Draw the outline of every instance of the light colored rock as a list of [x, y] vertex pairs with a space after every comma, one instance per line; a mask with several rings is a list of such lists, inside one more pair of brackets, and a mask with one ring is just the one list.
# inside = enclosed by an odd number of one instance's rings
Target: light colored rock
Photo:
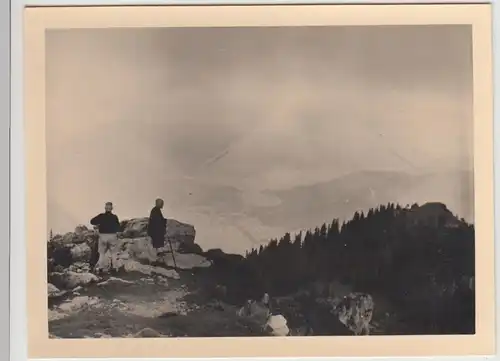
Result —
[[69, 289], [73, 289], [78, 286], [84, 286], [94, 282], [98, 282], [99, 278], [95, 275], [91, 273], [79, 273], [71, 271], [67, 271], [65, 272], [56, 272], [49, 274], [50, 278], [54, 280], [57, 285], [61, 285], [62, 288]]
[[82, 296], [78, 296], [58, 306], [58, 310], [59, 310], [65, 313], [73, 313], [82, 309], [88, 307], [95, 305], [99, 303], [99, 299], [96, 297]]
[[65, 244], [72, 244], [76, 242], [78, 237], [72, 232], [68, 232], [62, 236], [62, 243]]
[[80, 236], [84, 235], [84, 233], [89, 231], [89, 229], [84, 225], [78, 225], [75, 229], [74, 233], [78, 236]]
[[287, 321], [285, 317], [279, 314], [277, 315], [271, 315], [268, 319], [266, 323], [265, 328], [272, 336], [285, 336], [289, 335], [290, 331], [287, 325]]
[[[187, 270], [198, 268], [205, 268], [210, 267], [212, 263], [204, 257], [200, 255], [194, 254], [189, 254], [175, 253], [174, 256], [175, 256], [176, 264], [178, 269]], [[174, 263], [173, 258], [171, 253], [166, 253], [162, 258], [163, 263], [170, 267], [174, 267]]]
[[119, 254], [118, 258], [126, 260], [131, 259], [139, 261], [147, 261], [152, 262], [157, 261], [157, 257], [152, 246], [152, 243], [149, 237], [141, 237], [137, 238], [126, 238], [121, 240], [121, 244], [118, 248], [122, 250]]
[[141, 218], [136, 218], [125, 221], [123, 222], [125, 223], [124, 230], [123, 232], [124, 236], [129, 237], [147, 236], [147, 231], [148, 219], [147, 217], [143, 217]]
[[166, 234], [168, 238], [175, 239], [179, 240], [184, 243], [194, 243], [194, 241], [196, 234], [195, 228], [192, 225], [180, 222], [174, 219], [167, 219], [167, 232]]
[[58, 288], [50, 283], [48, 283], [48, 297], [50, 298], [59, 297], [65, 294], [67, 292], [59, 290]]
[[111, 335], [99, 332], [98, 332], [94, 334], [94, 338], [112, 338], [112, 336]]
[[[166, 236], [169, 239], [187, 243], [194, 243], [196, 233], [193, 226], [173, 219], [167, 219]], [[136, 218], [124, 221], [125, 224], [123, 234], [126, 237], [134, 238], [137, 237], [146, 237], [147, 233], [148, 217], [143, 217], [141, 218]]]
[[[89, 230], [85, 225], [80, 225], [76, 227], [74, 232], [69, 232], [63, 235], [55, 235], [48, 244], [48, 255], [52, 260], [53, 270], [58, 265], [62, 265], [67, 269], [69, 264], [70, 271], [78, 273], [90, 272], [90, 266], [84, 268], [76, 266], [76, 263], [89, 264], [93, 255], [92, 250], [98, 237], [97, 231]], [[122, 232], [119, 240], [120, 244], [115, 248], [117, 253], [111, 257], [119, 258], [122, 264], [131, 259], [142, 263], [155, 262], [159, 261], [157, 255], [152, 246], [151, 240], [147, 235], [147, 229], [148, 217], [130, 219], [129, 221], [123, 221], [124, 232]], [[170, 240], [170, 243], [166, 241], [164, 249], [159, 249], [160, 252], [178, 252], [182, 244], [184, 251], [194, 248], [195, 231], [193, 226], [174, 220], [169, 219], [167, 222], [166, 240]], [[207, 267], [207, 263], [201, 263], [198, 267]]]
[[62, 319], [72, 315], [85, 309], [89, 307], [97, 307], [102, 305], [97, 297], [77, 296], [70, 300], [68, 300], [61, 304], [57, 307], [48, 310], [48, 320], [49, 322]]
[[48, 293], [49, 295], [57, 293], [61, 292], [60, 291], [59, 289], [50, 283], [48, 283]]
[[71, 254], [74, 261], [85, 261], [90, 259], [91, 253], [92, 252], [90, 246], [86, 243], [80, 243], [82, 244], [77, 244], [71, 248]]
[[97, 286], [102, 287], [112, 285], [131, 285], [135, 283], [132, 281], [125, 280], [120, 278], [112, 277], [110, 277], [110, 278], [104, 281], [97, 284]]
[[287, 325], [287, 320], [281, 315], [272, 315], [268, 306], [269, 300], [269, 296], [267, 293], [263, 296], [261, 301], [248, 300], [244, 306], [237, 311], [238, 316], [250, 320], [261, 328], [265, 332], [273, 336], [287, 336], [290, 332], [290, 331]]
[[97, 239], [97, 233], [92, 230], [84, 230], [77, 227], [76, 232], [69, 232], [61, 236], [57, 236], [52, 239], [52, 242], [69, 245], [70, 244], [81, 244], [86, 242], [89, 243], [93, 239]]
[[179, 274], [174, 270], [169, 270], [159, 267], [147, 265], [142, 264], [136, 261], [130, 260], [123, 264], [124, 270], [128, 272], [137, 272], [141, 273], [145, 275], [160, 275], [168, 278], [175, 279], [180, 279]]

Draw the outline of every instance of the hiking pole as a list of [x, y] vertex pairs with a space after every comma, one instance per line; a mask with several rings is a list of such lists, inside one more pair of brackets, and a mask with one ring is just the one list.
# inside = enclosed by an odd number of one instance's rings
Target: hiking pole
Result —
[[168, 236], [167, 240], [169, 244], [173, 260], [174, 264], [174, 269], [178, 269], [177, 268], [174, 252], [173, 247], [171, 241], [171, 240]]

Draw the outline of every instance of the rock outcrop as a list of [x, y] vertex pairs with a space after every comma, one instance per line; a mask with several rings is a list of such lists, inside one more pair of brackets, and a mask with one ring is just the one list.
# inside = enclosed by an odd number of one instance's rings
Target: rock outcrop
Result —
[[[194, 244], [196, 233], [194, 226], [171, 219], [167, 219], [167, 230], [166, 237], [172, 241], [181, 244]], [[146, 237], [147, 235], [148, 217], [144, 217], [142, 218], [135, 218], [130, 220], [126, 220], [121, 222], [122, 233], [124, 238], [131, 238]]]
[[268, 319], [265, 326], [265, 331], [271, 335], [274, 336], [287, 336], [291, 333], [288, 327], [286, 318], [283, 315], [279, 314], [277, 315], [271, 315]]
[[355, 292], [341, 298], [337, 298], [317, 299], [316, 302], [320, 304], [327, 305], [330, 309], [330, 313], [334, 315], [341, 323], [355, 335], [370, 335], [370, 325], [373, 315], [374, 307], [375, 305], [372, 296], [368, 294]]
[[57, 287], [50, 283], [48, 283], [47, 287], [48, 291], [48, 295], [49, 299], [52, 298], [57, 298], [62, 296], [66, 294], [66, 292], [64, 291], [59, 290]]
[[[69, 232], [63, 235], [56, 235], [47, 244], [48, 272], [60, 271], [78, 263], [90, 265], [89, 270], [96, 264], [98, 257], [97, 249], [98, 233], [82, 225], [78, 225], [73, 232]], [[135, 218], [121, 222], [122, 231], [119, 235], [120, 241], [120, 253], [123, 259], [132, 259], [137, 261], [158, 262], [152, 251], [151, 242], [147, 235], [148, 218]], [[193, 226], [169, 218], [167, 222], [167, 231], [166, 240], [171, 241], [165, 243], [164, 249], [159, 249], [160, 253], [169, 252], [191, 253], [201, 255], [203, 251], [194, 241], [196, 232]], [[200, 263], [202, 267], [206, 267], [203, 257], [198, 257], [196, 261]], [[180, 259], [181, 264], [186, 263], [184, 259]]]
[[[118, 247], [114, 247], [115, 254], [109, 255], [113, 260], [113, 268], [127, 272], [133, 272], [164, 279], [179, 279], [179, 275], [174, 266], [172, 251], [175, 257], [177, 269], [184, 270], [209, 267], [213, 264], [202, 255], [203, 251], [194, 241], [195, 231], [193, 226], [173, 220], [168, 220], [167, 233], [165, 247], [156, 253], [147, 234], [148, 218], [136, 218], [121, 222], [122, 231], [118, 235]], [[57, 298], [78, 287], [84, 287], [90, 284], [96, 284], [100, 287], [104, 287], [118, 283], [124, 283], [113, 277], [106, 281], [92, 273], [99, 256], [97, 251], [98, 233], [94, 230], [90, 230], [86, 226], [78, 225], [73, 232], [55, 236], [47, 243], [48, 261], [48, 294], [51, 299]]]

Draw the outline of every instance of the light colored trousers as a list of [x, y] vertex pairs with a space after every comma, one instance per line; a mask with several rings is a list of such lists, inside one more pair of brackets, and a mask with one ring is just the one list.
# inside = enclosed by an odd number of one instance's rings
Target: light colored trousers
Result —
[[109, 270], [112, 267], [116, 268], [118, 264], [117, 257], [119, 249], [119, 245], [118, 239], [116, 234], [99, 234], [98, 247], [99, 259], [96, 265], [96, 269], [99, 269], [105, 271]]

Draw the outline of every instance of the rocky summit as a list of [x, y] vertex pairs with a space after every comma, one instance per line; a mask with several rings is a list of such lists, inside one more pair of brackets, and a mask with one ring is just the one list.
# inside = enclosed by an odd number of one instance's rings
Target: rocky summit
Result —
[[[264, 303], [240, 292], [240, 286], [245, 287], [244, 256], [226, 254], [219, 249], [205, 251], [195, 243], [195, 230], [193, 226], [174, 220], [168, 220], [166, 240], [164, 249], [160, 249], [157, 257], [152, 257], [151, 244], [147, 234], [147, 218], [137, 218], [121, 222], [118, 251], [115, 257], [118, 261], [117, 270], [109, 274], [95, 274], [93, 268], [98, 258], [97, 249], [98, 233], [80, 224], [73, 232], [53, 236], [47, 244], [48, 266], [48, 313], [50, 338], [161, 337], [267, 336], [313, 335], [314, 331], [307, 316], [301, 318], [305, 308], [314, 308], [317, 319], [325, 320], [325, 314], [329, 317], [328, 333], [334, 328], [336, 334], [358, 334], [360, 328], [369, 332], [371, 319], [359, 319], [360, 310], [356, 308], [355, 294], [339, 309], [333, 299], [317, 297], [312, 304], [303, 303], [299, 297], [271, 297]], [[226, 281], [230, 275], [240, 275], [239, 286]], [[368, 296], [369, 303], [364, 302], [373, 309], [372, 299]], [[322, 334], [322, 327], [317, 327], [316, 334]], [[299, 306], [294, 308], [289, 305], [299, 302]]]

